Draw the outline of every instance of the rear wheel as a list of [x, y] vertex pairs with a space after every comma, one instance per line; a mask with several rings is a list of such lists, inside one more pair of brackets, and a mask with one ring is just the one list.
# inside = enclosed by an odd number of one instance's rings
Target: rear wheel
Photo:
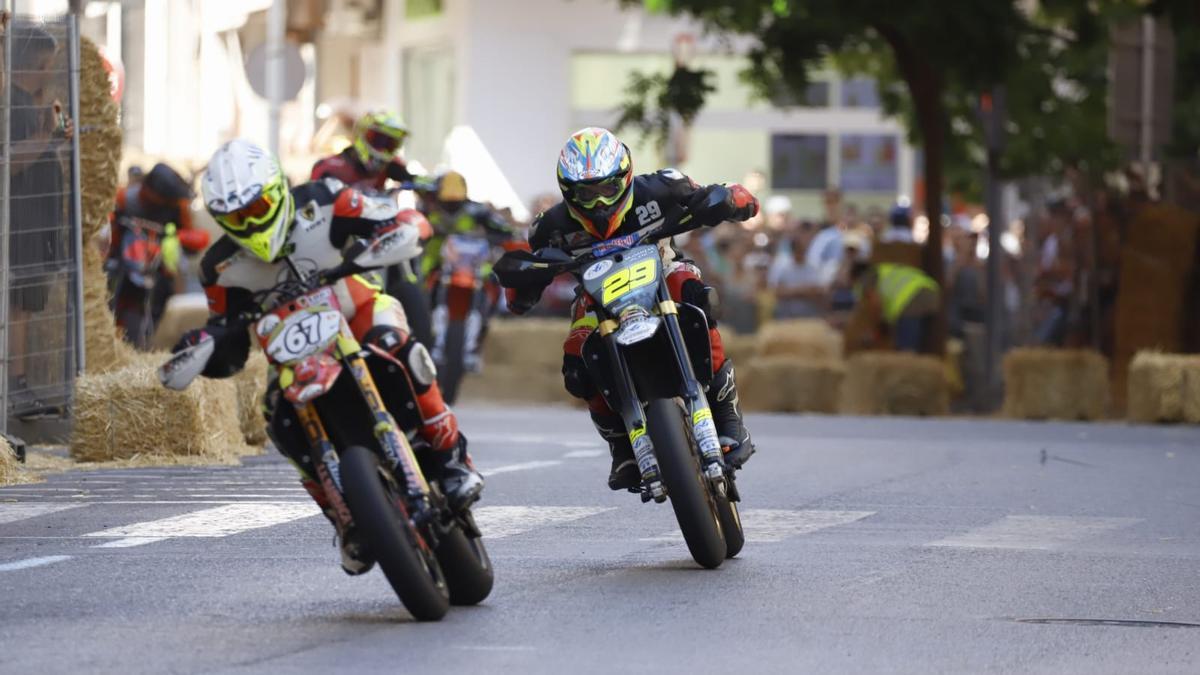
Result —
[[450, 603], [454, 605], [472, 605], [477, 604], [486, 598], [492, 589], [494, 581], [493, 570], [487, 550], [481, 537], [469, 537], [461, 527], [456, 527], [441, 539], [435, 553], [448, 583]]
[[449, 605], [449, 591], [446, 579], [433, 552], [397, 505], [399, 486], [380, 464], [376, 455], [362, 446], [350, 446], [340, 453], [340, 468], [346, 501], [356, 526], [365, 536], [366, 543], [400, 600], [413, 617], [421, 621], [439, 620], [447, 613]]
[[464, 373], [464, 368], [466, 321], [462, 319], [448, 319], [445, 326], [446, 333], [444, 337], [443, 348], [443, 362], [438, 364], [438, 381], [443, 397], [447, 404], [451, 404], [455, 402]]
[[678, 405], [672, 399], [656, 399], [649, 402], [646, 409], [647, 430], [653, 443], [661, 475], [685, 541], [694, 560], [702, 566], [711, 569], [718, 567], [725, 560], [727, 551], [715, 500], [702, 473], [698, 455], [692, 449], [690, 430]]

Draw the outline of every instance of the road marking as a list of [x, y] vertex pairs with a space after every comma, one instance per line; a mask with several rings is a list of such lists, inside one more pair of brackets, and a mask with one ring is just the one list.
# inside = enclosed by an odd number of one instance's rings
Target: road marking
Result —
[[536, 651], [536, 647], [525, 645], [456, 645], [451, 648], [458, 650], [471, 651], [498, 652], [527, 652]]
[[538, 460], [501, 466], [479, 471], [485, 477], [503, 473], [522, 471], [541, 468], [558, 465], [562, 463], [560, 460]]
[[0, 564], [0, 572], [21, 570], [50, 564], [70, 559], [72, 556], [60, 555], [55, 556], [51, 556], [27, 559], [4, 564]]
[[485, 539], [496, 539], [523, 533], [539, 527], [556, 525], [584, 518], [615, 509], [615, 507], [568, 507], [546, 506], [485, 506], [474, 510], [475, 519]]
[[58, 503], [16, 502], [14, 503], [0, 503], [0, 523], [10, 523], [47, 514], [68, 510], [83, 505], [76, 503]]
[[605, 450], [590, 449], [588, 450], [578, 450], [567, 452], [562, 456], [567, 459], [600, 457], [607, 454]]
[[927, 546], [946, 547], [1051, 550], [1140, 522], [1139, 518], [1115, 518], [1048, 516], [1023, 516], [1007, 516], [999, 520], [958, 535], [932, 542]]
[[[740, 511], [744, 535], [748, 542], [763, 543], [775, 543], [788, 538], [854, 522], [875, 514], [873, 511], [801, 510], [766, 509], [748, 509]], [[653, 537], [643, 538], [642, 541], [662, 541], [683, 542], [682, 535], [677, 530]]]
[[107, 548], [136, 546], [175, 537], [222, 537], [237, 534], [248, 530], [269, 527], [319, 514], [321, 510], [313, 503], [259, 503], [229, 504], [162, 519], [115, 527], [83, 535], [85, 537], [110, 538], [119, 540], [98, 545]]

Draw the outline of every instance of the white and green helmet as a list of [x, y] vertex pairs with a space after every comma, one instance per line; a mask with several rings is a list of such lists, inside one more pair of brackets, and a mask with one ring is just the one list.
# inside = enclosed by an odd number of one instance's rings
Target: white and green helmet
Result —
[[262, 260], [272, 262], [278, 258], [287, 241], [294, 213], [294, 202], [285, 176], [276, 158], [260, 146], [243, 139], [236, 139], [221, 146], [211, 158], [202, 180], [202, 193], [206, 208], [225, 232], [239, 244]]

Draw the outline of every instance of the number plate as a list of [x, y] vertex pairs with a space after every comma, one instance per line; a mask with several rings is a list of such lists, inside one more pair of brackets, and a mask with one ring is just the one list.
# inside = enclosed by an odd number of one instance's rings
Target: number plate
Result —
[[626, 267], [621, 267], [610, 274], [603, 280], [602, 303], [607, 306], [630, 292], [656, 282], [659, 262], [656, 258], [650, 258]]
[[319, 309], [314, 308], [300, 311], [290, 315], [275, 329], [266, 349], [269, 356], [277, 363], [287, 364], [321, 351], [337, 338], [341, 328], [342, 316], [339, 311], [327, 308]]

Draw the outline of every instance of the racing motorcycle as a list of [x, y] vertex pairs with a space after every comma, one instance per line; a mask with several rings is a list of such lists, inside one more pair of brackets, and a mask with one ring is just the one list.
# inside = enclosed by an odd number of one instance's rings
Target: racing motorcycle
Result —
[[208, 245], [208, 234], [202, 230], [176, 232], [174, 224], [164, 225], [138, 217], [122, 216], [121, 240], [118, 245], [118, 255], [104, 262], [110, 281], [110, 307], [113, 311], [116, 322], [129, 342], [139, 349], [149, 349], [151, 340], [168, 299], [173, 293], [174, 272], [164, 266], [165, 253], [173, 247], [180, 247], [190, 253], [198, 253]]
[[489, 302], [485, 286], [489, 274], [486, 268], [490, 257], [491, 245], [486, 237], [451, 234], [446, 237], [440, 249], [441, 265], [433, 283], [432, 324], [434, 339], [432, 357], [437, 365], [439, 386], [447, 403], [455, 402], [465, 371], [476, 372], [480, 369], [480, 342]]
[[[669, 218], [663, 218], [636, 233], [567, 252], [551, 248], [535, 254], [525, 251], [508, 251], [494, 267], [502, 285], [514, 288], [546, 284], [559, 274], [572, 274], [588, 297], [599, 324], [583, 345], [582, 355], [589, 372], [610, 407], [622, 415], [643, 481], [630, 492], [640, 493], [643, 502], [670, 502], [692, 558], [703, 567], [714, 568], [740, 551], [744, 543], [734, 471], [724, 463], [720, 444], [705, 393], [713, 374], [707, 319], [699, 307], [670, 300], [658, 242], [693, 228], [688, 210], [681, 208]], [[715, 189], [707, 206], [714, 206], [728, 195]]]
[[[352, 246], [339, 266], [300, 279], [289, 279], [256, 295], [254, 305], [263, 309], [237, 318], [250, 325], [277, 375], [282, 398], [294, 407], [305, 434], [317, 476], [331, 504], [340, 533], [355, 526], [404, 606], [417, 620], [439, 620], [450, 606], [480, 603], [492, 590], [493, 570], [479, 530], [469, 508], [452, 512], [436, 483], [428, 481], [405, 429], [417, 429], [421, 423], [413, 391], [380, 391], [371, 372], [393, 374], [392, 380], [408, 380], [394, 375], [406, 371], [388, 352], [373, 345], [361, 346], [352, 334], [333, 287], [337, 280], [412, 258], [420, 252], [415, 228], [404, 227]], [[215, 341], [210, 336], [178, 353], [160, 368], [159, 377], [166, 388], [183, 390], [201, 373], [215, 350]]]

